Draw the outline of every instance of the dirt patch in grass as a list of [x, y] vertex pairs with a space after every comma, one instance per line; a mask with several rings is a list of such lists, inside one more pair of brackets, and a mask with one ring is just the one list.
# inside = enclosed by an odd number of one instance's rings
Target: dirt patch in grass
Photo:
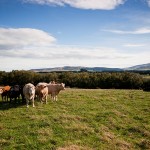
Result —
[[0, 146], [5, 145], [11, 144], [10, 143], [8, 140], [4, 139], [0, 139]]
[[120, 150], [127, 150], [132, 149], [132, 148], [131, 144], [126, 141], [122, 139], [118, 136], [116, 135], [111, 131], [110, 130], [108, 127], [104, 126], [101, 127], [102, 133], [102, 135], [100, 139], [105, 143], [108, 143], [106, 144], [113, 146], [110, 148], [115, 149], [116, 149], [116, 148]]
[[86, 118], [84, 118], [80, 116], [72, 115], [64, 114], [58, 118], [61, 120], [70, 121], [86, 121]]
[[91, 148], [79, 146], [77, 145], [69, 145], [71, 146], [67, 146], [60, 148], [56, 149], [58, 150], [93, 150]]
[[44, 136], [52, 136], [53, 132], [52, 129], [48, 128], [41, 128], [38, 130], [38, 134]]
[[146, 150], [150, 149], [150, 140], [148, 140], [142, 139], [137, 145], [142, 149], [148, 149]]
[[118, 139], [120, 140], [118, 140], [117, 138], [116, 142], [115, 142], [117, 147], [121, 150], [128, 150], [133, 149], [131, 146], [131, 144], [123, 140]]

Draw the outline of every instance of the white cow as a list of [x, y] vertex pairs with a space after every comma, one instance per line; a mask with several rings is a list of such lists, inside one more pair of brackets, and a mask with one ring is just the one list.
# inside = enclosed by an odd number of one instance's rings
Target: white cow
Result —
[[65, 84], [63, 83], [59, 84], [47, 84], [48, 90], [48, 94], [50, 94], [52, 98], [52, 100], [58, 101], [57, 100], [57, 96], [61, 90], [65, 90]]
[[32, 106], [35, 107], [34, 103], [35, 93], [35, 86], [33, 84], [29, 83], [27, 84], [23, 87], [23, 93], [25, 97], [26, 100], [26, 104], [28, 108], [29, 106], [29, 102], [31, 99], [32, 103]]

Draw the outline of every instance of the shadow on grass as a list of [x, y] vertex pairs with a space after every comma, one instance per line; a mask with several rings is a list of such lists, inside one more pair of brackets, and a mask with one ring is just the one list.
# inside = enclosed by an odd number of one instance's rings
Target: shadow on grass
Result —
[[16, 103], [14, 100], [12, 102], [8, 101], [9, 102], [4, 102], [0, 101], [0, 110], [7, 110], [11, 108], [15, 108], [20, 107], [26, 105], [25, 101], [22, 101], [22, 99], [17, 99]]

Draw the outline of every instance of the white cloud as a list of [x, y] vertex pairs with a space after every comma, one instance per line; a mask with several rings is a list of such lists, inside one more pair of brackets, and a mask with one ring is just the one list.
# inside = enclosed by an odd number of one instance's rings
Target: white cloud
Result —
[[38, 59], [59, 60], [67, 59], [67, 61], [70, 59], [81, 60], [100, 59], [112, 59], [122, 57], [126, 57], [121, 55], [121, 57], [117, 52], [116, 54], [116, 50], [112, 48], [102, 47], [95, 48], [89, 47], [72, 46], [68, 45], [65, 46], [61, 45], [54, 45], [52, 46], [48, 46], [30, 47], [18, 48], [6, 50], [0, 50], [0, 56], [3, 57], [12, 57], [21, 58], [34, 59]]
[[123, 3], [127, 0], [22, 0], [25, 2], [35, 3], [39, 4], [54, 5], [64, 6], [65, 5], [69, 5], [76, 8], [85, 9], [97, 9], [108, 10], [115, 9], [118, 5], [123, 4], [125, 4]]
[[48, 46], [55, 42], [57, 40], [54, 37], [45, 32], [41, 30], [34, 29], [28, 28], [21, 28], [17, 29], [11, 28], [0, 28], [0, 50], [6, 49], [10, 49], [26, 47], [39, 46]]
[[149, 34], [150, 32], [150, 28], [141, 28], [132, 32], [130, 33], [135, 34]]
[[147, 0], [148, 5], [150, 8], [150, 0]]
[[131, 43], [123, 45], [126, 47], [132, 47], [130, 48], [135, 47], [137, 47], [135, 48], [140, 47], [144, 47], [146, 45], [144, 44], [132, 44]]
[[[59, 45], [52, 45], [54, 46], [45, 47], [43, 46], [41, 51], [41, 47], [34, 47], [18, 49], [2, 50], [0, 50], [0, 70], [5, 70], [7, 69], [9, 71], [18, 69], [24, 69], [43, 68], [67, 66], [84, 66], [93, 67], [97, 66], [102, 67], [127, 67], [138, 64], [142, 64], [148, 62], [150, 59], [150, 52], [137, 52], [136, 55], [134, 53], [130, 54], [125, 52], [119, 52], [117, 49], [104, 47], [87, 47], [73, 46], [65, 45], [67, 46]], [[6, 68], [6, 66], [8, 67], [10, 68]]]
[[103, 31], [110, 32], [118, 34], [150, 34], [150, 28], [139, 28], [139, 29], [132, 31], [116, 30], [101, 30]]

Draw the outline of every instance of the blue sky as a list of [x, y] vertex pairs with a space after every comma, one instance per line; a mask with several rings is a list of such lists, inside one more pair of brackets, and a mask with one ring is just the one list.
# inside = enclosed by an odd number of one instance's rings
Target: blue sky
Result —
[[68, 66], [109, 67], [118, 67], [122, 68], [140, 64], [150, 63], [150, 0], [0, 0], [0, 70], [6, 71], [17, 70], [26, 70], [36, 68], [43, 68]]

